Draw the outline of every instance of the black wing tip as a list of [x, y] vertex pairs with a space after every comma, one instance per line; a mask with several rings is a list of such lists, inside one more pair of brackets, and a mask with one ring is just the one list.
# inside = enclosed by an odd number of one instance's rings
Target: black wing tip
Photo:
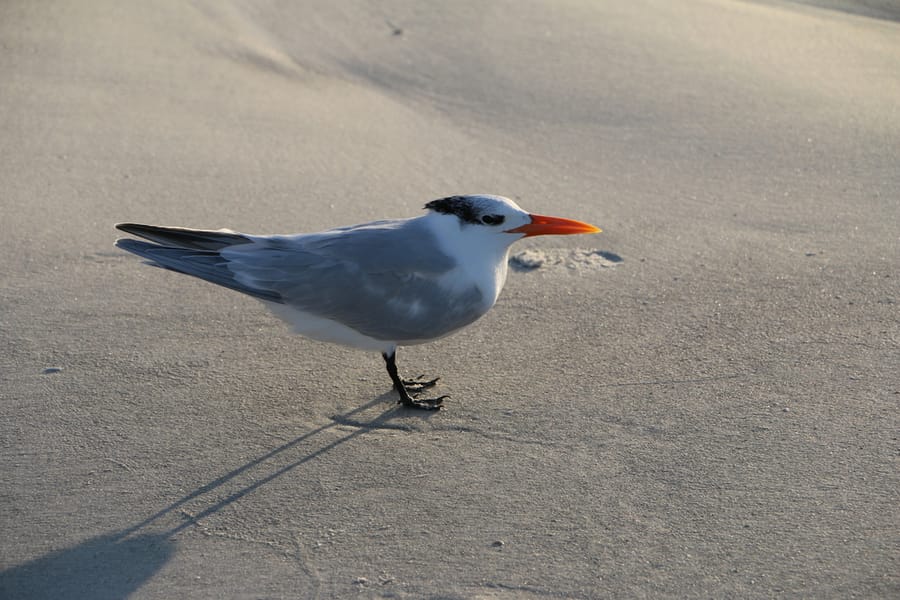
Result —
[[126, 238], [117, 238], [114, 243], [115, 246], [121, 248], [127, 246], [131, 246], [137, 244], [146, 245], [149, 243], [143, 241], [132, 239], [134, 238]]
[[169, 232], [208, 233], [218, 233], [220, 232], [180, 227], [154, 225], [126, 222], [121, 223], [117, 223], [113, 226], [117, 229], [131, 233], [135, 231], [150, 232]]
[[[248, 243], [252, 241], [248, 235], [226, 229], [213, 230], [182, 227], [151, 225], [132, 223], [117, 223], [114, 228], [128, 233], [149, 239], [159, 243], [162, 238], [179, 245], [183, 242], [192, 241], [187, 245], [194, 247], [198, 242], [211, 243], [224, 246], [242, 243]], [[213, 249], [206, 247], [202, 249]]]
[[153, 242], [153, 245], [162, 245], [160, 234], [165, 235], [170, 228], [136, 223], [130, 223], [127, 222], [115, 224], [115, 228], [119, 230], [144, 239]]
[[121, 231], [135, 235], [141, 235], [144, 233], [152, 232], [167, 229], [162, 227], [150, 225], [135, 223], [124, 222], [115, 224], [115, 228]]
[[114, 243], [115, 247], [128, 252], [141, 256], [145, 258], [149, 258], [147, 251], [153, 248], [158, 248], [161, 246], [146, 241], [133, 239], [134, 238], [118, 238]]

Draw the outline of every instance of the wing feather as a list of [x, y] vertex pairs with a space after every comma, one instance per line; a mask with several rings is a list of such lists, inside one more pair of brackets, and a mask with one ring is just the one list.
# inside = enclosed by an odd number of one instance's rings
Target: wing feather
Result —
[[179, 248], [218, 251], [229, 246], [251, 243], [250, 237], [227, 230], [215, 231], [173, 227], [166, 227], [127, 223], [116, 224], [116, 229], [142, 237], [163, 246]]
[[455, 260], [439, 248], [433, 235], [419, 219], [374, 223], [317, 234], [283, 237], [254, 238], [255, 245], [231, 248], [223, 252], [237, 280], [248, 287], [268, 290], [282, 298], [283, 303], [314, 315], [341, 323], [375, 339], [400, 341], [421, 340], [442, 336], [474, 321], [486, 310], [481, 292], [474, 286], [462, 294], [451, 297], [441, 283], [442, 278], [457, 266]]
[[197, 277], [269, 302], [281, 303], [318, 317], [333, 320], [372, 338], [400, 342], [425, 340], [445, 335], [476, 320], [489, 308], [477, 286], [449, 295], [441, 282], [458, 264], [441, 249], [425, 223], [420, 218], [377, 222], [318, 233], [289, 236], [256, 236], [224, 231], [209, 231], [128, 224], [118, 225], [120, 229], [157, 243], [126, 239], [116, 241], [118, 247], [142, 256], [158, 266]]

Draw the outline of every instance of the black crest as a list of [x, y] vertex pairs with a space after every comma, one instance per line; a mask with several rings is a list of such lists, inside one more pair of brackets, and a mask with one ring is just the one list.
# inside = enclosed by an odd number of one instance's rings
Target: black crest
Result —
[[445, 214], [452, 214], [457, 216], [462, 222], [476, 224], [480, 223], [479, 218], [480, 212], [471, 198], [464, 196], [452, 196], [431, 201], [426, 204], [424, 208]]

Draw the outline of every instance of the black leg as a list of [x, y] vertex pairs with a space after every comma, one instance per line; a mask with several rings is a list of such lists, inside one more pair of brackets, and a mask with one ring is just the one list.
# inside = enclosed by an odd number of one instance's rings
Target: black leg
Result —
[[399, 402], [405, 407], [426, 410], [439, 410], [442, 406], [443, 400], [449, 397], [445, 395], [432, 399], [426, 399], [418, 400], [411, 397], [407, 385], [413, 388], [414, 392], [434, 386], [437, 380], [425, 381], [417, 381], [405, 382], [399, 377], [395, 361], [396, 351], [390, 354], [384, 353], [382, 355], [385, 361], [388, 373], [393, 383], [394, 388], [400, 396]]

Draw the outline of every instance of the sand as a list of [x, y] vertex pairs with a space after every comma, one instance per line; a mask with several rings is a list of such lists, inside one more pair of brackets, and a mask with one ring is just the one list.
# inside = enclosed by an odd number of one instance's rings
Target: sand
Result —
[[[898, 474], [900, 191], [900, 24], [890, 2], [548, 2], [398, 2], [5, 2], [0, 5], [0, 256], [0, 597], [7, 598], [883, 598], [900, 596], [900, 478]], [[508, 195], [530, 210], [593, 222], [605, 230], [600, 236], [528, 240], [513, 250], [524, 255], [492, 313], [454, 337], [399, 353], [402, 371], [443, 376], [438, 391], [452, 395], [444, 412], [422, 415], [398, 409], [379, 356], [297, 338], [251, 298], [147, 266], [112, 247], [117, 221], [288, 233], [418, 213], [430, 198], [473, 191]]]

